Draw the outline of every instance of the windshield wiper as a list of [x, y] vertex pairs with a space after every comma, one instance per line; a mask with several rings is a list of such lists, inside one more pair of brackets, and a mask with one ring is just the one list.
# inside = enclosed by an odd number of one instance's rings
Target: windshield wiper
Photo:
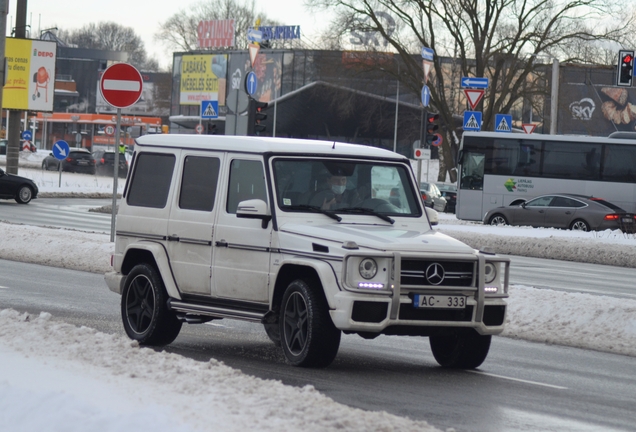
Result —
[[318, 206], [312, 205], [292, 205], [290, 206], [284, 206], [283, 209], [296, 210], [307, 210], [316, 213], [321, 213], [339, 222], [343, 219], [333, 212], [329, 210], [322, 209]]
[[380, 213], [368, 208], [360, 207], [355, 207], [351, 208], [338, 209], [338, 213], [355, 213], [372, 215], [376, 216], [381, 219], [392, 224], [395, 222], [392, 218], [384, 214]]

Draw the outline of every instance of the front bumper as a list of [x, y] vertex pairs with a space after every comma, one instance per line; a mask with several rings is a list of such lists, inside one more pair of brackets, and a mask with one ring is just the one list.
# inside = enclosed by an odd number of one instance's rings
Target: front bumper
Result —
[[107, 285], [110, 290], [120, 295], [123, 291], [123, 284], [126, 277], [120, 273], [114, 271], [105, 273], [104, 279]]

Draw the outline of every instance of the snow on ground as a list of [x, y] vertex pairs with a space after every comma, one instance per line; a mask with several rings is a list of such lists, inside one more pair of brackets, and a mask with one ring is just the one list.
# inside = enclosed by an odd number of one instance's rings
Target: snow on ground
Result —
[[[80, 328], [57, 321], [47, 313], [31, 316], [11, 310], [0, 310], [0, 395], [0, 428], [8, 426], [15, 431], [116, 431], [133, 428], [140, 431], [245, 430], [378, 430], [436, 430], [429, 425], [381, 412], [366, 412], [341, 405], [320, 394], [311, 386], [297, 388], [248, 376], [216, 361], [198, 362], [173, 354], [141, 348], [127, 338], [104, 334], [85, 327]], [[503, 336], [636, 356], [636, 301], [596, 295], [571, 293], [521, 286], [511, 286], [507, 326]], [[583, 233], [551, 229], [535, 229], [524, 227], [493, 227], [457, 220], [454, 215], [442, 214], [436, 230], [459, 239], [476, 248], [487, 248], [498, 253], [636, 267], [636, 238], [617, 232]], [[113, 246], [107, 234], [0, 223], [0, 258], [101, 273], [109, 270]], [[63, 173], [63, 192], [79, 194], [108, 191], [108, 178]], [[36, 169], [20, 168], [19, 174], [36, 179], [41, 190], [54, 192], [58, 184], [46, 176], [56, 174], [43, 172]], [[430, 179], [437, 177], [432, 165]]]

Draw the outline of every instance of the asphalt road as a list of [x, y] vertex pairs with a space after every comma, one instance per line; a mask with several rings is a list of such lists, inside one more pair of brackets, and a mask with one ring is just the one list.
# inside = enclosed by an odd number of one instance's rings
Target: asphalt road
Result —
[[[453, 428], [458, 431], [521, 431], [554, 430], [564, 431], [633, 430], [636, 418], [633, 402], [636, 398], [636, 359], [630, 357], [495, 337], [487, 360], [478, 371], [450, 371], [439, 368], [433, 358], [426, 338], [381, 336], [373, 340], [366, 340], [354, 335], [345, 335], [337, 358], [329, 368], [318, 370], [296, 368], [286, 365], [281, 351], [269, 341], [260, 325], [221, 319], [205, 325], [185, 325], [179, 337], [166, 350], [200, 361], [215, 358], [248, 374], [297, 386], [311, 385], [336, 401], [366, 410], [383, 410], [398, 415], [425, 420], [442, 429]], [[0, 307], [35, 313], [46, 311], [65, 322], [92, 327], [107, 333], [124, 334], [120, 320], [118, 295], [108, 291], [101, 275], [29, 264], [0, 260]]]

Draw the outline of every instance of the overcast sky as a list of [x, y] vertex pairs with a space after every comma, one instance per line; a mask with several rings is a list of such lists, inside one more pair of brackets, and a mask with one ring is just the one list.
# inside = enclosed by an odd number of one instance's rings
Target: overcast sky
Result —
[[[33, 38], [37, 38], [41, 30], [56, 27], [69, 30], [82, 27], [86, 24], [104, 21], [114, 21], [128, 27], [133, 27], [138, 35], [143, 39], [147, 52], [158, 59], [161, 67], [171, 66], [173, 54], [153, 38], [159, 28], [159, 24], [165, 21], [171, 16], [183, 9], [189, 10], [191, 5], [198, 3], [201, 0], [185, 0], [181, 1], [167, 0], [101, 0], [64, 0], [62, 8], [61, 3], [49, 0], [28, 0], [27, 23], [31, 26]], [[325, 18], [318, 14], [309, 14], [302, 0], [256, 0], [256, 9], [286, 25], [300, 25], [303, 37], [311, 37], [315, 30], [325, 25]], [[7, 22], [7, 34], [11, 35], [11, 30], [15, 25], [15, 18], [18, 0], [9, 0], [9, 14]]]

